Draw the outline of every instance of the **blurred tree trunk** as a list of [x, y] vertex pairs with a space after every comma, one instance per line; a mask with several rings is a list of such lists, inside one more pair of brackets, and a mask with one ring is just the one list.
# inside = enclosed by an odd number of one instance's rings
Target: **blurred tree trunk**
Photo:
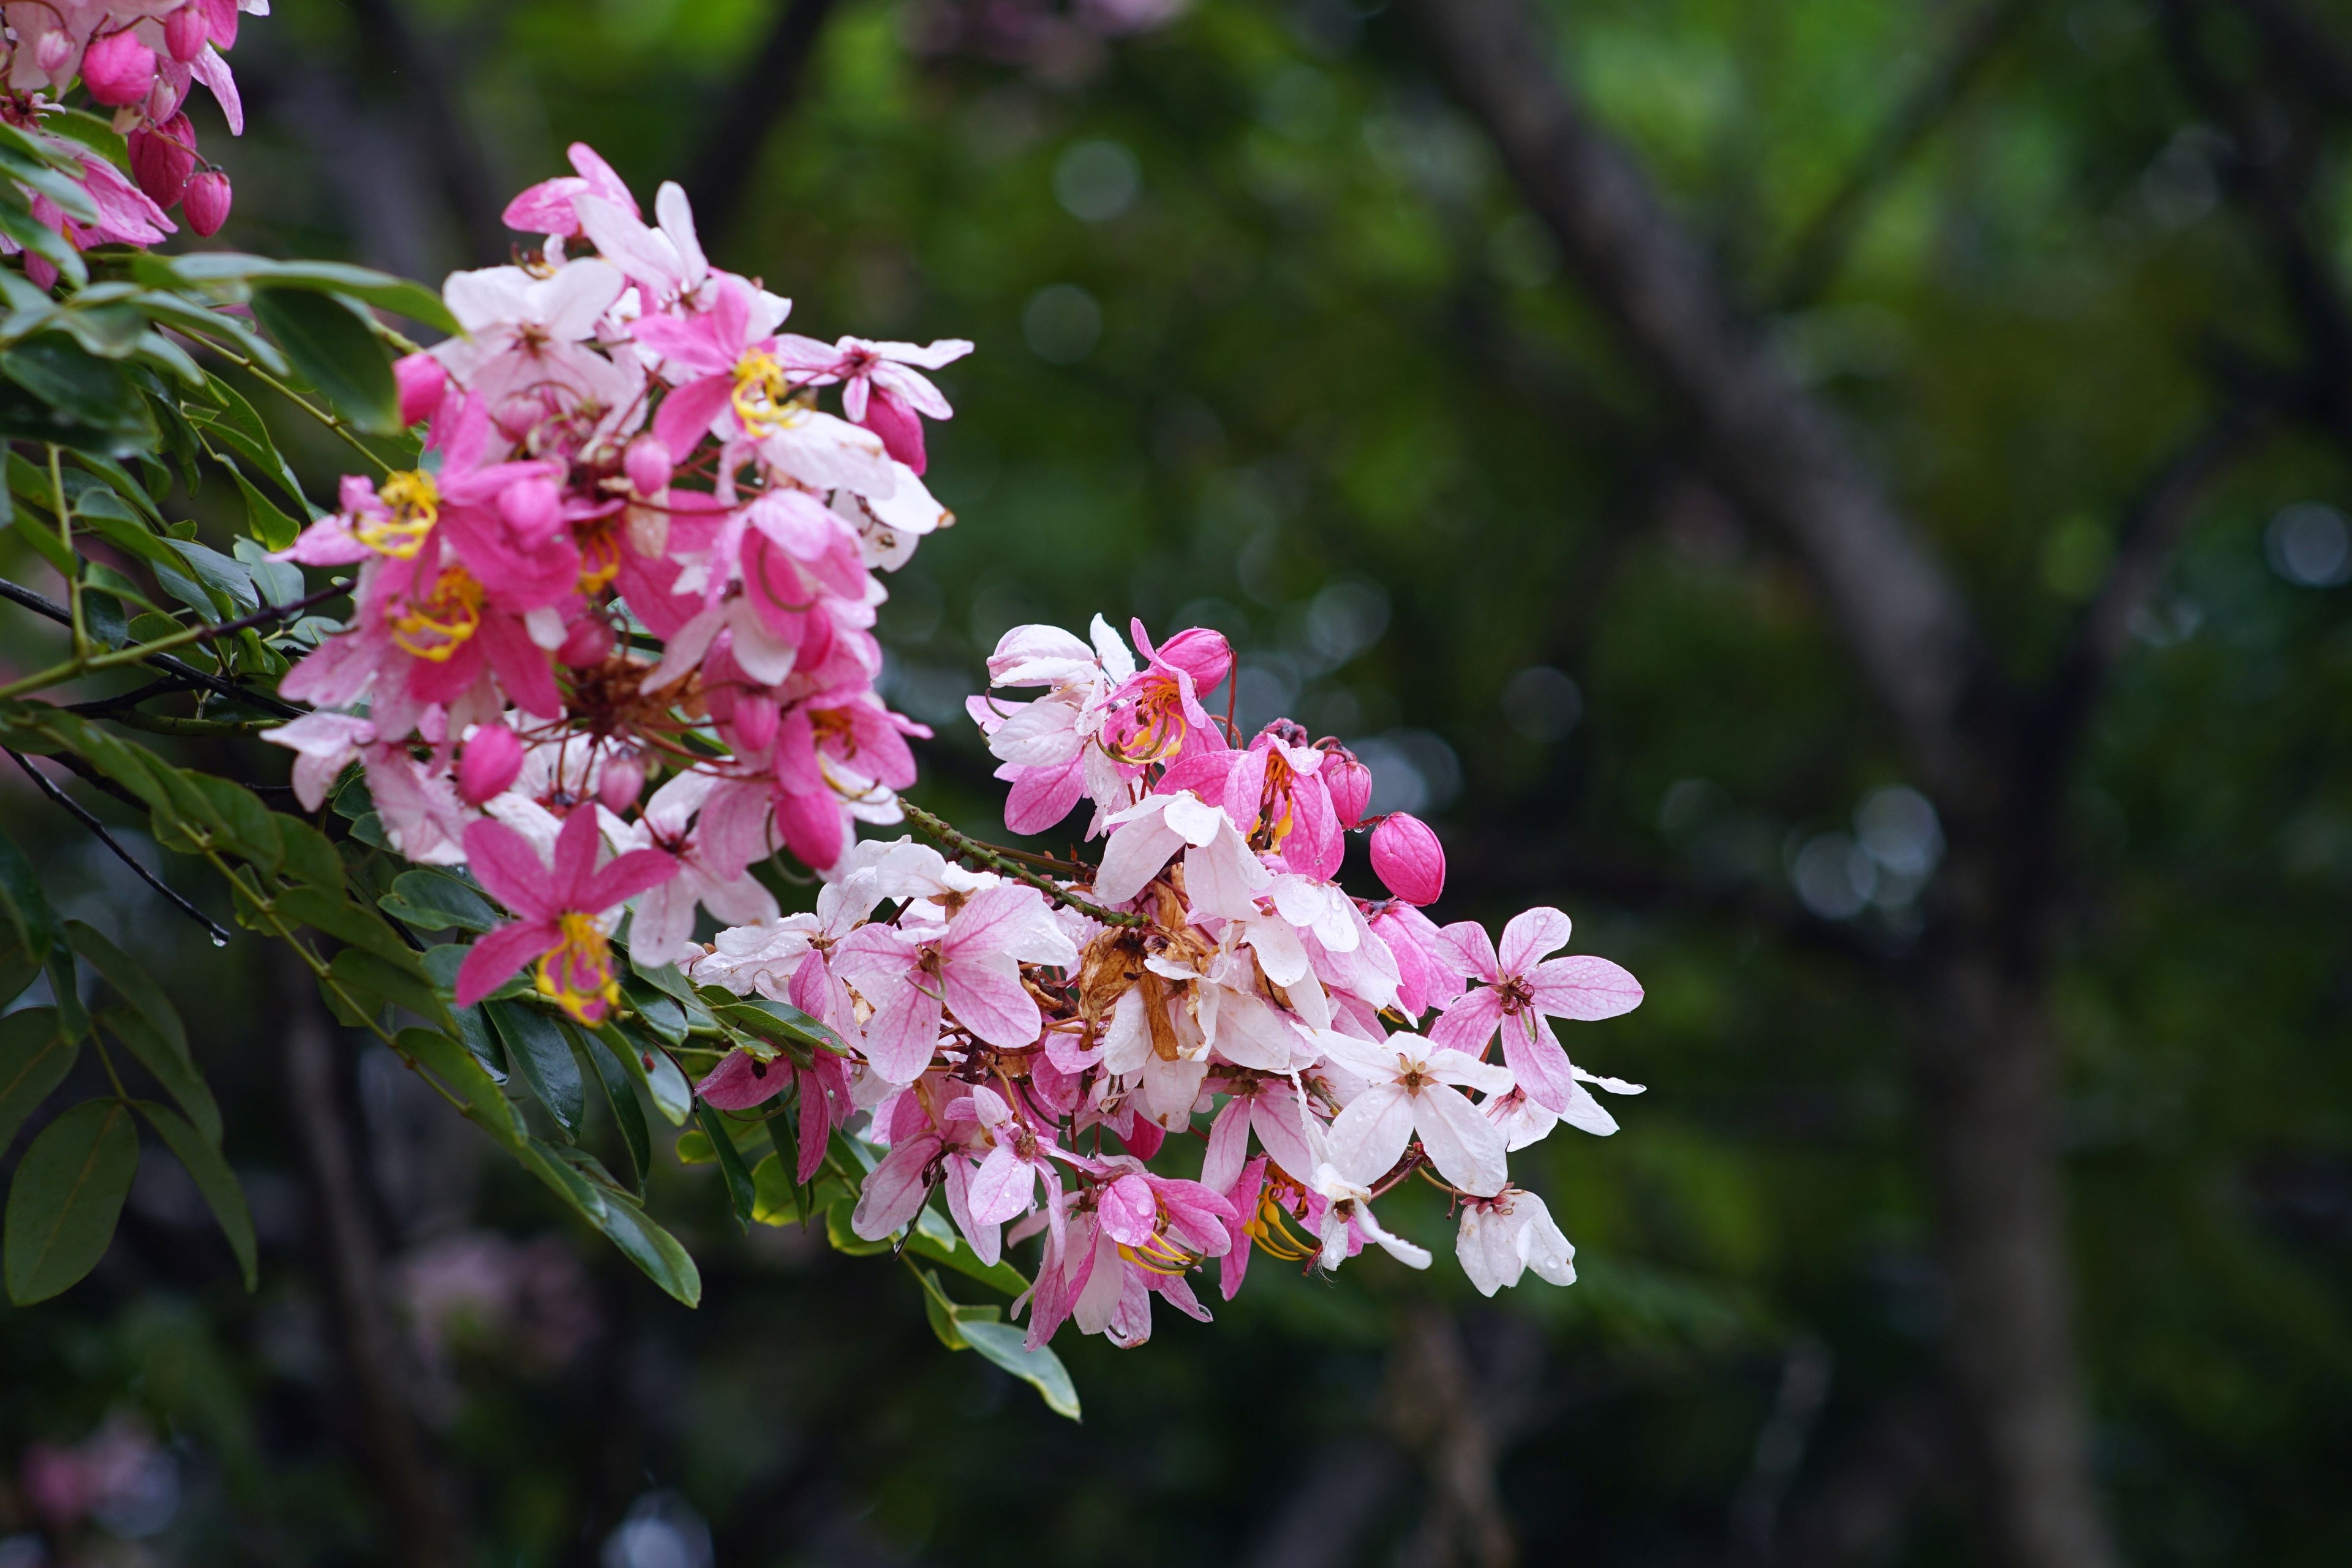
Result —
[[311, 1198], [314, 1264], [325, 1290], [332, 1335], [348, 1381], [352, 1420], [373, 1478], [392, 1561], [404, 1568], [449, 1568], [466, 1560], [445, 1487], [409, 1400], [416, 1379], [369, 1199], [367, 1168], [341, 1080], [337, 1053], [342, 1049], [309, 969], [284, 946], [272, 946], [268, 958], [280, 1026], [285, 1090]]
[[[1485, 127], [1531, 207], [1554, 231], [1572, 272], [1687, 417], [1707, 468], [1741, 506], [1786, 539], [1806, 567], [1862, 680], [1892, 720], [1953, 838], [1927, 952], [1915, 1058], [1951, 1313], [1945, 1344], [1974, 1467], [1979, 1517], [1992, 1560], [2019, 1568], [2108, 1568], [2117, 1558], [2091, 1480], [2071, 1311], [2063, 1181], [2055, 1144], [2059, 1062], [2046, 1016], [2042, 946], [2052, 923], [2057, 767], [2070, 737], [2043, 734], [2038, 705], [2000, 679], [1958, 586], [1851, 445], [1835, 413], [1795, 381], [1631, 159], [1591, 124], [1552, 68], [1552, 43], [1524, 0], [1416, 0], [1413, 8], [1458, 96]], [[2109, 610], [2146, 587], [2137, 581], [2099, 600]], [[2090, 658], [2084, 692], [2095, 689], [2102, 662]]]

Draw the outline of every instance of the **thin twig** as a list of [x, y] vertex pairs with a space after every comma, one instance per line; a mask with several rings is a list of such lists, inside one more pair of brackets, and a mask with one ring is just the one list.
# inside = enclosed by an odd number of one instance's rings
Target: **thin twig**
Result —
[[96, 817], [32, 764], [26, 756], [11, 748], [5, 752], [46, 795], [82, 824], [102, 844], [164, 899], [188, 917], [204, 926], [216, 944], [225, 945], [233, 934], [164, 882], [130, 853]]
[[[197, 687], [287, 718], [302, 717], [306, 710], [201, 669], [167, 654], [154, 654], [142, 661]], [[62, 625], [71, 625], [68, 610], [37, 592], [0, 578], [0, 595]]]
[[899, 804], [909, 823], [959, 857], [1007, 875], [1046, 894], [1049, 898], [1105, 924], [1148, 928], [1152, 922], [1143, 915], [1112, 910], [1070, 893], [1058, 883], [1019, 864], [1001, 851], [965, 836], [940, 818], [902, 799]]
[[145, 661], [170, 648], [192, 646], [270, 622], [282, 620], [326, 599], [350, 592], [347, 584], [337, 584], [283, 605], [265, 606], [252, 614], [229, 621], [186, 627], [175, 634], [100, 655], [73, 658], [0, 688], [0, 700], [35, 691], [92, 671]]

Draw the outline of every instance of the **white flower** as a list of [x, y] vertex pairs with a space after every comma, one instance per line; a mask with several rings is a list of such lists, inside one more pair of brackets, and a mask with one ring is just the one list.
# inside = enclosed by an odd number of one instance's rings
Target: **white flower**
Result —
[[1318, 1166], [1312, 1183], [1315, 1190], [1328, 1201], [1319, 1229], [1323, 1247], [1319, 1261], [1324, 1269], [1335, 1269], [1346, 1256], [1349, 1224], [1409, 1268], [1426, 1268], [1433, 1258], [1429, 1251], [1386, 1230], [1378, 1223], [1369, 1205], [1372, 1195], [1369, 1189], [1349, 1180], [1328, 1163]]
[[1513, 1084], [1509, 1070], [1456, 1051], [1435, 1048], [1422, 1036], [1397, 1033], [1381, 1046], [1328, 1031], [1318, 1038], [1328, 1059], [1369, 1082], [1331, 1123], [1331, 1156], [1339, 1170], [1360, 1182], [1377, 1181], [1391, 1168], [1415, 1133], [1437, 1172], [1460, 1191], [1482, 1196], [1500, 1192], [1507, 1177], [1504, 1133], [1453, 1085], [1465, 1085], [1493, 1095], [1507, 1092]]
[[1255, 895], [1272, 879], [1222, 807], [1207, 804], [1188, 790], [1151, 796], [1108, 819], [1113, 828], [1095, 882], [1096, 896], [1113, 906], [1136, 897], [1180, 848], [1184, 852], [1186, 900], [1194, 914], [1240, 919], [1257, 915]]
[[1501, 1288], [1517, 1285], [1528, 1267], [1550, 1283], [1565, 1287], [1575, 1282], [1574, 1248], [1552, 1220], [1541, 1197], [1520, 1189], [1507, 1188], [1490, 1201], [1473, 1201], [1464, 1207], [1457, 1241], [1457, 1258], [1465, 1274], [1483, 1295], [1492, 1297]]

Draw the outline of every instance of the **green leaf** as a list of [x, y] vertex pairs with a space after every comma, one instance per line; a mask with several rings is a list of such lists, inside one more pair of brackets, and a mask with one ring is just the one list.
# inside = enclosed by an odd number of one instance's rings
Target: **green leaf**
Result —
[[70, 1037], [78, 1040], [88, 1036], [91, 1026], [89, 1014], [80, 997], [78, 971], [71, 951], [64, 942], [53, 946], [47, 961], [47, 967], [54, 1000], [58, 1011], [61, 1029]]
[[274, 816], [280, 847], [280, 873], [295, 881], [331, 894], [341, 892], [343, 885], [343, 865], [331, 842], [313, 826], [281, 812]]
[[[300, 568], [291, 562], [270, 560], [268, 547], [253, 539], [240, 538], [232, 542], [233, 556], [252, 574], [255, 586], [262, 601], [274, 606], [289, 605], [304, 597], [307, 586]], [[253, 497], [259, 496], [247, 488]]]
[[557, 1021], [535, 1009], [511, 1002], [491, 1002], [485, 1005], [516, 1069], [567, 1135], [576, 1136], [585, 1112], [584, 1089], [580, 1068]]
[[388, 354], [357, 309], [336, 297], [300, 288], [257, 288], [251, 302], [255, 317], [285, 352], [297, 372], [361, 430], [379, 436], [400, 433], [397, 391]]
[[188, 1047], [184, 1030], [174, 1007], [145, 971], [101, 933], [82, 921], [69, 920], [63, 928], [72, 949], [95, 967], [102, 977], [146, 1020], [165, 1047], [182, 1058], [187, 1058]]
[[697, 1100], [696, 1119], [710, 1141], [717, 1162], [724, 1177], [730, 1199], [740, 1226], [748, 1232], [755, 1205], [754, 1183], [734, 1142], [723, 1112]]
[[635, 1089], [635, 1080], [609, 1046], [596, 1034], [568, 1029], [594, 1068], [630, 1160], [634, 1186], [641, 1195], [652, 1162], [649, 1131]]
[[705, 1132], [696, 1128], [680, 1133], [674, 1144], [674, 1155], [682, 1164], [692, 1165], [710, 1164], [715, 1163], [716, 1155], [712, 1139]]
[[176, 1047], [157, 1032], [142, 1014], [121, 1008], [101, 1010], [95, 1022], [118, 1038], [175, 1100], [209, 1143], [218, 1146], [223, 1131], [222, 1117], [211, 1092], [183, 1042]]
[[1072, 1378], [1049, 1345], [1028, 1350], [1024, 1329], [1006, 1322], [960, 1319], [956, 1325], [962, 1338], [974, 1351], [1007, 1373], [1035, 1388], [1050, 1410], [1076, 1423], [1082, 1420], [1080, 1402]]
[[42, 972], [43, 965], [30, 958], [20, 945], [0, 949], [0, 1007], [20, 995]]
[[138, 1166], [138, 1142], [129, 1105], [121, 1100], [93, 1100], [69, 1109], [41, 1131], [18, 1165], [9, 1194], [5, 1222], [5, 1276], [9, 1299], [20, 1307], [55, 1297], [85, 1277], [104, 1255]]
[[0, 1017], [0, 1154], [4, 1154], [26, 1119], [65, 1079], [79, 1053], [79, 1041], [63, 1032], [56, 1008], [27, 1008]]
[[396, 965], [374, 952], [358, 948], [347, 948], [337, 954], [330, 966], [331, 976], [352, 988], [405, 1008], [446, 1028], [455, 1028], [445, 1001], [425, 980], [420, 978], [411, 968]]
[[300, 514], [310, 515], [312, 508], [288, 464], [277, 449], [266, 425], [243, 395], [215, 374], [208, 377], [203, 396], [209, 401], [209, 406], [193, 401], [184, 405], [188, 417], [209, 439], [227, 447], [279, 485], [296, 501]]
[[605, 1216], [601, 1228], [630, 1259], [673, 1298], [690, 1308], [699, 1305], [702, 1280], [691, 1258], [669, 1233], [646, 1216], [643, 1210], [621, 1196], [607, 1198]]
[[132, 258], [133, 275], [156, 287], [247, 284], [261, 289], [307, 289], [346, 295], [454, 335], [462, 335], [464, 331], [436, 293], [417, 282], [346, 264], [317, 261], [283, 261], [237, 253], [204, 253], [166, 258], [145, 253]]
[[125, 370], [118, 363], [94, 356], [62, 335], [44, 333], [0, 353], [0, 375], [9, 384], [0, 388], [0, 434], [53, 442], [119, 458], [154, 450], [162, 437], [146, 404]]
[[186, 563], [189, 570], [210, 590], [227, 598], [237, 616], [248, 615], [260, 608], [262, 601], [250, 571], [242, 563], [200, 543], [173, 540], [169, 544]]
[[754, 1197], [751, 1218], [757, 1223], [775, 1226], [795, 1224], [803, 1215], [799, 1191], [787, 1166], [778, 1154], [771, 1152], [762, 1158], [752, 1170]]
[[895, 1244], [890, 1238], [870, 1241], [856, 1235], [851, 1228], [851, 1214], [855, 1204], [844, 1200], [825, 1210], [827, 1240], [835, 1249], [852, 1256], [872, 1256], [891, 1250]]
[[56, 231], [36, 219], [28, 210], [0, 201], [0, 230], [27, 251], [53, 264], [67, 279], [79, 285], [88, 281], [87, 265], [76, 248]]
[[906, 1250], [914, 1256], [924, 1257], [1016, 1298], [1030, 1288], [1028, 1279], [1001, 1258], [995, 1265], [984, 1264], [937, 1211], [928, 1205], [917, 1215], [913, 1234], [908, 1237]]
[[756, 995], [711, 1005], [712, 1016], [730, 1026], [788, 1050], [804, 1063], [814, 1050], [828, 1050], [845, 1055], [846, 1047], [830, 1029], [792, 1005]]
[[630, 1026], [608, 1020], [598, 1031], [618, 1059], [672, 1126], [683, 1125], [691, 1110], [692, 1092], [683, 1075], [667, 1055]]
[[133, 1102], [191, 1175], [221, 1227], [237, 1260], [245, 1287], [249, 1293], [257, 1288], [257, 1249], [251, 1215], [238, 1184], [219, 1151], [171, 1109], [143, 1100]]
[[526, 1131], [500, 1087], [468, 1048], [437, 1032], [412, 1027], [401, 1030], [395, 1037], [399, 1049], [452, 1089], [466, 1103], [468, 1116], [494, 1138], [511, 1148], [520, 1147]]
[[628, 975], [622, 982], [625, 1000], [655, 1035], [673, 1047], [682, 1045], [688, 1037], [686, 1015], [679, 1003], [657, 991], [653, 986], [635, 975]]
[[499, 922], [497, 911], [482, 895], [465, 883], [439, 872], [420, 869], [404, 872], [394, 879], [391, 891], [377, 900], [380, 909], [418, 930], [437, 931], [453, 927], [475, 932], [489, 931]]
[[505, 1052], [480, 1005], [451, 1009], [458, 1029], [459, 1041], [493, 1080], [502, 1085], [510, 1074]]
[[16, 932], [18, 944], [36, 965], [45, 961], [59, 929], [58, 920], [47, 900], [32, 866], [11, 838], [0, 833], [0, 908]]
[[374, 914], [335, 892], [307, 887], [284, 889], [273, 900], [276, 912], [287, 920], [311, 926], [351, 946], [375, 955], [413, 978], [422, 978], [425, 973], [420, 960], [391, 927]]

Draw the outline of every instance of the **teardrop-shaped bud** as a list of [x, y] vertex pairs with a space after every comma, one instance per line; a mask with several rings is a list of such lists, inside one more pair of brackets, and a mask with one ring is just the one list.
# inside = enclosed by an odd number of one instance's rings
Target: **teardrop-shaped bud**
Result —
[[155, 76], [156, 58], [153, 51], [140, 41], [133, 32], [126, 28], [92, 40], [84, 49], [81, 66], [82, 79], [93, 100], [105, 106], [117, 107], [137, 103], [147, 96]]
[[211, 237], [225, 224], [231, 209], [233, 194], [228, 175], [216, 170], [208, 170], [195, 175], [189, 181], [183, 198], [183, 207], [192, 230], [200, 237]]
[[73, 37], [60, 27], [43, 34], [34, 51], [35, 63], [43, 74], [54, 79], [66, 70], [73, 60], [75, 45]]
[[150, 123], [161, 124], [178, 113], [186, 93], [185, 80], [175, 81], [172, 73], [159, 70], [142, 107]]
[[636, 754], [630, 752], [608, 758], [600, 769], [598, 782], [598, 798], [604, 807], [616, 815], [623, 815], [634, 806], [642, 793], [646, 780], [646, 766]]
[[593, 616], [586, 616], [572, 624], [557, 651], [558, 661], [567, 668], [581, 668], [602, 664], [609, 658], [615, 645], [614, 634], [604, 621]]
[[503, 722], [478, 726], [465, 742], [459, 761], [457, 779], [460, 795], [470, 804], [478, 806], [508, 790], [520, 774], [525, 751], [518, 735]]
[[736, 701], [732, 722], [738, 751], [747, 758], [765, 756], [773, 745], [780, 722], [780, 710], [773, 697], [763, 692], [740, 694]]
[[511, 482], [499, 491], [497, 500], [498, 510], [522, 543], [528, 547], [545, 542], [562, 524], [562, 494], [554, 483], [546, 478], [534, 476]]
[[1187, 670], [1197, 694], [1204, 697], [1224, 680], [1233, 665], [1232, 647], [1223, 635], [1211, 628], [1193, 627], [1181, 630], [1160, 644], [1157, 651], [1161, 660]]
[[173, 60], [187, 64], [194, 60], [209, 40], [210, 25], [201, 7], [191, 1], [164, 18], [163, 30], [166, 51]]
[[631, 442], [625, 454], [624, 466], [633, 489], [641, 497], [651, 498], [660, 495], [668, 486], [674, 466], [672, 455], [667, 444], [655, 436], [644, 434]]
[[920, 416], [893, 393], [878, 386], [870, 390], [862, 424], [882, 439], [887, 452], [919, 476], [926, 471], [927, 458]]
[[184, 115], [178, 115], [158, 126], [132, 131], [127, 140], [133, 177], [142, 191], [160, 206], [168, 208], [180, 201], [195, 169], [193, 130]]
[[1331, 739], [1318, 742], [1326, 753], [1319, 773], [1341, 826], [1349, 830], [1359, 826], [1369, 805], [1373, 785], [1370, 770], [1350, 751]]
[[439, 406], [447, 384], [446, 372], [438, 360], [421, 350], [394, 361], [394, 369], [399, 401], [399, 415], [404, 426], [414, 426], [432, 416]]
[[1370, 857], [1374, 869], [1391, 892], [1404, 901], [1420, 907], [1433, 903], [1443, 893], [1446, 867], [1442, 847], [1434, 832], [1420, 820], [1402, 812], [1387, 816], [1373, 830], [1370, 842]]

